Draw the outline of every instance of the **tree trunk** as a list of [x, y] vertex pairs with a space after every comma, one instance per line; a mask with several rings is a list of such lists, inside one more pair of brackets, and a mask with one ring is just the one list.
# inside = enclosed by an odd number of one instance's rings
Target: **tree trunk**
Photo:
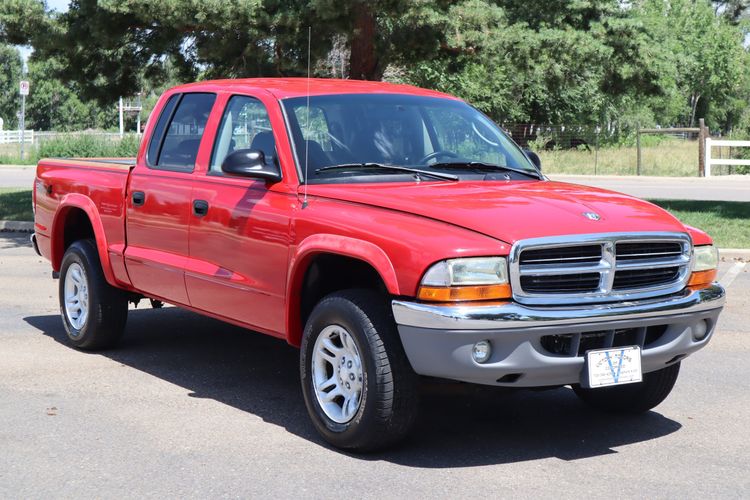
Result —
[[377, 25], [375, 17], [367, 1], [357, 1], [354, 5], [354, 30], [351, 37], [350, 67], [349, 78], [359, 80], [382, 80], [383, 72], [375, 47], [375, 40]]

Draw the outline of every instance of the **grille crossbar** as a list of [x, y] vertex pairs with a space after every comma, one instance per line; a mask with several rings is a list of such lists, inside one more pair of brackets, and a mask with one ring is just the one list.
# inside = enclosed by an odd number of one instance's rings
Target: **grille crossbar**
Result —
[[535, 304], [558, 304], [617, 300], [641, 298], [676, 292], [684, 287], [689, 275], [692, 253], [692, 242], [686, 233], [648, 233], [642, 234], [618, 233], [523, 240], [513, 246], [510, 257], [510, 277], [515, 299], [522, 303]]

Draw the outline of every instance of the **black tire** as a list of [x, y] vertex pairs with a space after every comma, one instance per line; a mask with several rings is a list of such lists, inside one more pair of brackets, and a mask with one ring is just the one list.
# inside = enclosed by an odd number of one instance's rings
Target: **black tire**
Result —
[[680, 368], [679, 362], [665, 368], [645, 374], [642, 382], [620, 386], [590, 389], [574, 386], [573, 389], [579, 398], [589, 405], [597, 409], [609, 412], [637, 414], [651, 410], [665, 400], [673, 388], [678, 376]]
[[[412, 428], [416, 418], [418, 407], [418, 377], [413, 371], [404, 352], [387, 300], [381, 295], [369, 290], [347, 290], [326, 296], [316, 305], [307, 322], [303, 336], [300, 354], [300, 374], [305, 403], [315, 427], [326, 441], [338, 448], [362, 452], [385, 448], [404, 438]], [[345, 328], [353, 339], [360, 355], [364, 379], [362, 385], [359, 408], [349, 422], [338, 423], [329, 417], [322, 408], [313, 386], [313, 372], [314, 352], [316, 341], [323, 330], [333, 325]]]
[[[100, 350], [114, 347], [121, 337], [126, 324], [128, 309], [127, 295], [123, 291], [108, 284], [104, 277], [95, 243], [91, 240], [79, 240], [70, 245], [63, 257], [60, 275], [59, 290], [60, 307], [64, 325], [69, 341], [73, 346], [85, 350]], [[74, 325], [73, 320], [68, 314], [65, 303], [65, 290], [68, 271], [75, 263], [83, 269], [82, 278], [86, 285], [88, 293], [88, 315], [81, 325]]]

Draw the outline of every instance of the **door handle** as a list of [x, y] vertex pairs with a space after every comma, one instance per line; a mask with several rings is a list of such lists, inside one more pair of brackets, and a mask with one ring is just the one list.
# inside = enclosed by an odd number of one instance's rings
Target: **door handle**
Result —
[[136, 191], [132, 193], [132, 201], [134, 206], [143, 206], [145, 202], [145, 193], [140, 191]]
[[193, 200], [193, 212], [195, 216], [202, 217], [206, 215], [208, 211], [209, 205], [207, 201], [203, 200]]

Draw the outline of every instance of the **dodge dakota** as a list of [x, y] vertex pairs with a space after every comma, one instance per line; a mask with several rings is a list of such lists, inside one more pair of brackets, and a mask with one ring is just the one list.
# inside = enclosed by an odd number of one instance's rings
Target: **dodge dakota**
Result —
[[385, 83], [315, 79], [248, 79], [199, 82], [172, 88], [161, 97], [146, 125], [137, 159], [43, 159], [38, 164], [34, 189], [35, 229], [32, 240], [35, 250], [50, 261], [54, 277], [58, 277], [61, 317], [71, 345], [88, 350], [113, 348], [124, 331], [130, 303], [143, 299], [165, 302], [282, 339], [300, 349], [299, 371], [304, 401], [314, 426], [328, 442], [343, 449], [368, 450], [387, 446], [404, 437], [416, 421], [419, 376], [513, 388], [570, 387], [584, 402], [599, 410], [640, 413], [657, 406], [672, 390], [683, 359], [710, 342], [726, 293], [716, 281], [718, 254], [709, 236], [648, 202], [614, 192], [550, 181], [542, 174], [537, 155], [521, 149], [491, 120], [459, 98], [430, 90]]

